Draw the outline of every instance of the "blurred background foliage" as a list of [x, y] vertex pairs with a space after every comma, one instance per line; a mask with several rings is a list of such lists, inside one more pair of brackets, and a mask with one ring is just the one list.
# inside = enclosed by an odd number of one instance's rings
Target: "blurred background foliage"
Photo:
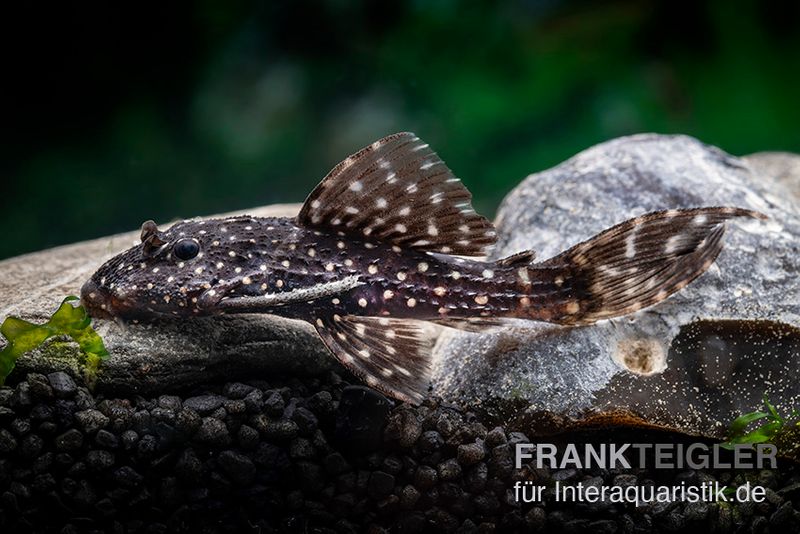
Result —
[[279, 202], [300, 202], [332, 166], [353, 151], [388, 133], [411, 129], [431, 144], [474, 193], [478, 210], [491, 216], [504, 195], [527, 174], [550, 167], [597, 142], [636, 132], [686, 133], [738, 155], [763, 150], [800, 151], [800, 3], [795, 1], [689, 2], [522, 0], [508, 2], [443, 0], [387, 1], [303, 0], [263, 3], [207, 0], [192, 3], [43, 5], [3, 16], [3, 138], [0, 155], [2, 177], [0, 258], [55, 245], [136, 228], [147, 217], [162, 221]]

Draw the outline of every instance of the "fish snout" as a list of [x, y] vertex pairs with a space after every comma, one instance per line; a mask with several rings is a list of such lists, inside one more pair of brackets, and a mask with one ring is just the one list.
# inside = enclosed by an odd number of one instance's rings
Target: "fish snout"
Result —
[[82, 287], [80, 293], [80, 299], [81, 303], [89, 315], [96, 318], [109, 318], [113, 315], [109, 312], [111, 301], [111, 296], [106, 290], [102, 288], [91, 278]]

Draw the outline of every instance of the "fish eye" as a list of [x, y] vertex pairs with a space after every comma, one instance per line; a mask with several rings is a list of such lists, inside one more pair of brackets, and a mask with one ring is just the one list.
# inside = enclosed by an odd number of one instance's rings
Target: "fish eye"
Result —
[[173, 253], [179, 260], [190, 260], [198, 255], [200, 248], [199, 243], [195, 240], [190, 238], [185, 238], [177, 241], [173, 246]]

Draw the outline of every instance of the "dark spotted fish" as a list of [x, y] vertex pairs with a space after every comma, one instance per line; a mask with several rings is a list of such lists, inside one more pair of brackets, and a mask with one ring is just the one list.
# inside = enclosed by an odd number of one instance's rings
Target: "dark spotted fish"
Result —
[[136, 319], [234, 313], [268, 313], [309, 321], [338, 360], [368, 384], [400, 400], [419, 401], [427, 388], [431, 355], [431, 337], [424, 322], [477, 331], [512, 317], [568, 325], [584, 325], [634, 312], [662, 301], [706, 271], [721, 250], [725, 220], [739, 216], [763, 218], [759, 213], [739, 208], [721, 207], [660, 211], [628, 220], [546, 261], [536, 263], [530, 250], [494, 262], [464, 257], [482, 257], [497, 238], [492, 223], [472, 209], [471, 194], [427, 145], [411, 133], [398, 133], [379, 140], [338, 164], [309, 196], [297, 218], [257, 218], [245, 216], [220, 219], [182, 221], [161, 232], [151, 220], [143, 224], [140, 244], [105, 263], [82, 288], [82, 300], [92, 315]]

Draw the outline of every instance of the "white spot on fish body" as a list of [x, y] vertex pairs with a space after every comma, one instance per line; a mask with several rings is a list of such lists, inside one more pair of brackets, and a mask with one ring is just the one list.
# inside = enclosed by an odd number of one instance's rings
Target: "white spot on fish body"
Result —
[[391, 290], [387, 290], [389, 289], [385, 290], [383, 294], [383, 298], [386, 300], [390, 299], [394, 296], [394, 292]]
[[426, 272], [429, 268], [429, 267], [428, 263], [424, 262], [420, 262], [417, 267], [417, 270], [422, 273]]
[[388, 204], [385, 198], [378, 198], [376, 201], [376, 206], [381, 209], [386, 208]]
[[355, 192], [359, 192], [363, 189], [363, 185], [361, 181], [356, 181], [350, 184], [349, 188], [350, 190]]
[[438, 286], [433, 289], [434, 294], [435, 294], [440, 297], [445, 295], [446, 293], [446, 288], [442, 286]]
[[407, 275], [404, 271], [401, 271], [397, 272], [396, 276], [398, 279], [398, 280], [402, 281], [406, 280], [407, 276]]
[[490, 279], [494, 277], [494, 273], [493, 271], [489, 269], [486, 269], [482, 271], [482, 276], [485, 278]]
[[479, 295], [475, 297], [474, 298], [475, 302], [480, 305], [484, 305], [488, 303], [488, 296], [484, 295]]
[[408, 298], [406, 303], [408, 307], [412, 308], [416, 306], [417, 302], [415, 298], [411, 297], [413, 298]]
[[410, 213], [410, 208], [409, 206], [405, 206], [398, 211], [398, 214], [402, 216], [408, 216]]
[[378, 270], [378, 269], [377, 265], [373, 264], [370, 264], [368, 267], [368, 272], [371, 274], [377, 274]]

